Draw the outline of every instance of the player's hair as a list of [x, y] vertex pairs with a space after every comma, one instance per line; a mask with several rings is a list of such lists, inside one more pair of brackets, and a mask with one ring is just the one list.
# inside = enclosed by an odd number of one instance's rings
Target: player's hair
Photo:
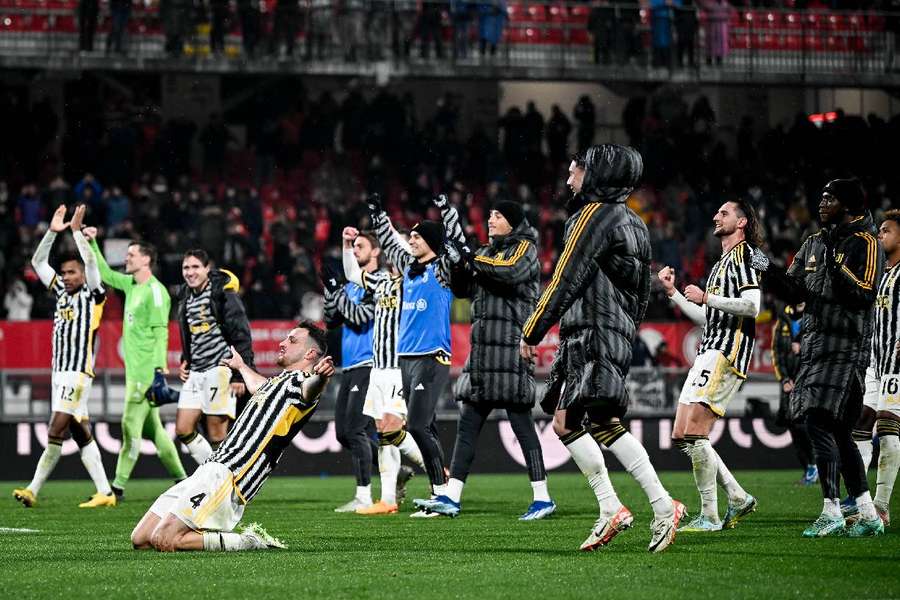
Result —
[[131, 240], [128, 246], [137, 246], [139, 251], [142, 255], [150, 258], [150, 268], [152, 269], [156, 265], [158, 253], [156, 247], [152, 244], [148, 242], [139, 240]]
[[60, 256], [57, 262], [58, 266], [58, 270], [61, 270], [64, 263], [71, 261], [76, 261], [81, 267], [84, 271], [84, 264], [83, 260], [79, 255], [71, 253], [67, 253]]
[[308, 333], [308, 338], [321, 354], [323, 357], [327, 352], [327, 336], [326, 331], [311, 320], [302, 320], [297, 323], [297, 328], [305, 329]]
[[900, 227], [900, 209], [890, 209], [885, 212], [883, 218], [884, 221], [890, 220], [895, 222]]
[[585, 169], [586, 167], [586, 153], [577, 153], [572, 156], [571, 160], [575, 163], [578, 168]]
[[194, 249], [190, 249], [185, 252], [183, 256], [183, 260], [188, 258], [193, 257], [199, 260], [204, 267], [209, 266], [210, 259], [208, 253], [202, 249], [196, 248]]
[[762, 228], [755, 209], [752, 204], [741, 198], [731, 200], [747, 220], [747, 224], [744, 229], [745, 238], [750, 245], [759, 248], [763, 245]]

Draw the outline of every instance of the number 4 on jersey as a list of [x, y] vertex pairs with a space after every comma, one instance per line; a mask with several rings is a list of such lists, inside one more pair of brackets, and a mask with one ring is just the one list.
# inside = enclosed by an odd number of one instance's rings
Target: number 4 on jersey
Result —
[[197, 509], [205, 497], [207, 493], [201, 493], [194, 496], [189, 499], [194, 509]]

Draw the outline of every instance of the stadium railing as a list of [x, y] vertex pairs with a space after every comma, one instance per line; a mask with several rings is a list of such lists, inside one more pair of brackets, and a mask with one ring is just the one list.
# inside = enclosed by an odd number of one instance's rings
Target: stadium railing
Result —
[[[371, 16], [381, 14], [386, 30], [371, 38], [378, 52], [369, 55], [365, 40], [359, 40], [360, 50], [353, 63], [346, 60], [348, 41], [340, 39], [352, 9], [336, 9], [354, 4], [314, 0], [294, 17], [275, 10], [274, 1], [262, 1], [257, 19], [260, 35], [258, 51], [249, 59], [242, 48], [241, 21], [233, 12], [227, 21], [224, 53], [213, 57], [209, 45], [210, 13], [191, 9], [180, 19], [161, 13], [158, 4], [135, 3], [126, 26], [124, 55], [105, 53], [112, 25], [108, 5], [102, 2], [92, 51], [79, 51], [80, 25], [76, 0], [0, 0], [0, 64], [43, 64], [57, 68], [191, 68], [199, 70], [291, 70], [336, 73], [369, 72], [377, 60], [388, 70], [438, 64], [450, 74], [475, 75], [496, 74], [497, 68], [533, 68], [546, 75], [548, 69], [560, 77], [595, 71], [639, 78], [666, 79], [697, 75], [715, 79], [717, 75], [737, 74], [750, 79], [781, 75], [832, 74], [859, 75], [890, 72], [897, 44], [895, 16], [880, 12], [732, 8], [727, 17], [698, 10], [693, 45], [697, 65], [678, 66], [679, 35], [692, 30], [693, 16], [670, 6], [660, 10], [617, 4], [603, 5], [592, 19], [590, 4], [558, 2], [546, 3], [508, 2], [506, 12], [489, 16], [502, 19], [502, 34], [495, 57], [479, 53], [479, 12], [475, 3], [467, 20], [449, 13], [448, 2], [426, 3], [431, 19], [423, 19], [421, 13], [402, 13], [394, 9], [403, 3], [392, 0], [370, 0], [359, 3], [368, 29], [376, 22]], [[297, 18], [295, 58], [284, 57], [274, 36], [288, 18]], [[423, 32], [436, 27], [443, 47], [443, 58], [423, 58], [418, 54]], [[310, 30], [325, 23], [323, 57], [303, 61]], [[614, 48], [608, 64], [595, 64], [590, 23]], [[414, 39], [409, 56], [397, 51], [397, 33], [405, 28], [413, 27]], [[467, 54], [454, 53], [454, 26], [466, 22]], [[166, 37], [176, 26], [184, 35], [180, 49], [166, 53]], [[728, 46], [719, 65], [715, 59], [714, 34], [724, 33]]]
[[[1, 369], [0, 374], [0, 422], [46, 422], [50, 414], [50, 371], [46, 369]], [[633, 367], [629, 374], [628, 383], [631, 402], [629, 414], [633, 416], [672, 416], [688, 369], [682, 368]], [[121, 418], [125, 386], [124, 369], [104, 369], [97, 372], [88, 402], [90, 416], [93, 421], [117, 422]], [[738, 416], [761, 405], [768, 405], [770, 413], [778, 409], [778, 385], [772, 375], [753, 375], [729, 406], [729, 415]], [[313, 420], [328, 421], [333, 419], [333, 407], [339, 385], [330, 385], [327, 389]], [[458, 414], [456, 404], [451, 396], [452, 384], [458, 373], [452, 373], [451, 381], [439, 406], [438, 417], [442, 420], [455, 420]], [[161, 415], [164, 421], [174, 421], [176, 405], [166, 405], [161, 408]], [[538, 398], [544, 393], [543, 376], [538, 375]], [[180, 383], [174, 375], [169, 375], [171, 387], [180, 388]], [[492, 418], [502, 418], [502, 411], [494, 411]], [[542, 411], [535, 406], [536, 415]]]

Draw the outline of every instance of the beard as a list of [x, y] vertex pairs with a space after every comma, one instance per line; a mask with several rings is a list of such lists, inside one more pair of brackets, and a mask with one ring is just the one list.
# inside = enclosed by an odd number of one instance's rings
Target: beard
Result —
[[714, 230], [714, 236], [718, 238], [725, 237], [732, 234], [736, 231], [736, 228], [729, 229], [723, 226], [723, 227]]

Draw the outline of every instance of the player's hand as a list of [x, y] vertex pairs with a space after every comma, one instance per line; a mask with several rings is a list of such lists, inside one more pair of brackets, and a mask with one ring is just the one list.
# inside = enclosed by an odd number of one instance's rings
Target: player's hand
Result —
[[666, 266], [658, 272], [658, 278], [667, 296], [672, 297], [676, 291], [675, 284], [675, 272], [673, 268], [669, 266]]
[[366, 202], [370, 215], [374, 217], [380, 215], [383, 211], [380, 195], [377, 193], [371, 193], [367, 198]]
[[342, 238], [345, 243], [346, 247], [352, 247], [352, 245], [355, 240], [359, 235], [359, 230], [354, 227], [348, 227], [343, 228], [342, 234]]
[[801, 344], [798, 342], [792, 342], [791, 345], [791, 350], [793, 354], [799, 355], [801, 350]]
[[782, 381], [782, 388], [785, 393], [791, 393], [795, 386], [794, 381], [790, 379], [786, 379]]
[[333, 362], [333, 358], [330, 356], [325, 356], [317, 362], [313, 369], [313, 373], [328, 378], [332, 377], [336, 371]]
[[53, 215], [50, 222], [49, 229], [54, 232], [58, 233], [63, 231], [69, 227], [69, 223], [65, 222], [64, 219], [67, 209], [65, 205], [58, 206]]
[[698, 305], [703, 305], [704, 303], [705, 292], [695, 285], [688, 285], [684, 291], [684, 295], [687, 300]]
[[520, 342], [520, 354], [522, 358], [529, 362], [533, 361], [536, 355], [536, 346], [528, 345], [523, 338]]
[[97, 227], [90, 226], [82, 228], [82, 232], [88, 241], [94, 240], [98, 236], [98, 231]]
[[81, 230], [83, 223], [83, 219], [86, 212], [86, 206], [82, 204], [76, 207], [74, 214], [70, 222], [70, 226], [73, 232]]
[[321, 278], [325, 289], [329, 294], [337, 293], [340, 289], [344, 279], [342, 274], [337, 271], [329, 265], [325, 265], [322, 269]]
[[445, 194], [440, 194], [433, 197], [432, 202], [434, 206], [441, 210], [447, 208], [449, 204], [449, 200]]
[[179, 368], [179, 378], [182, 382], [186, 382], [188, 378], [190, 373], [189, 366], [187, 361], [181, 361]]
[[230, 388], [235, 397], [239, 397], [243, 396], [246, 392], [246, 387], [244, 383], [238, 382], [234, 382], [230, 384]]
[[226, 366], [233, 370], [237, 371], [246, 366], [244, 361], [234, 346], [230, 346], [231, 356], [223, 358], [220, 363], [221, 365]]

